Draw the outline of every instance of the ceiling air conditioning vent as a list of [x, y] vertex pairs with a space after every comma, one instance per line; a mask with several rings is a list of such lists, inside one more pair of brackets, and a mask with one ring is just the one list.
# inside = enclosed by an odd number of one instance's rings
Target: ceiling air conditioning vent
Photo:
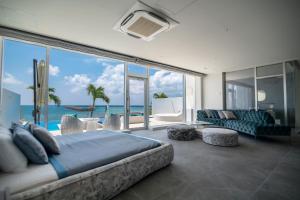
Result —
[[137, 2], [134, 7], [123, 16], [115, 26], [114, 29], [131, 36], [135, 38], [139, 38], [148, 41], [152, 40], [156, 35], [164, 31], [167, 31], [176, 26], [178, 22], [166, 16], [141, 2]]

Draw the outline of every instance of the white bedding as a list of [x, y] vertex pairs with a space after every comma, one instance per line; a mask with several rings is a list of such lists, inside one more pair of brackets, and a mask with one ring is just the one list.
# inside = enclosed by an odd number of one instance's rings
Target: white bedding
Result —
[[34, 187], [54, 181], [59, 179], [58, 178], [56, 172], [52, 166], [51, 164], [43, 165], [34, 165], [32, 164], [28, 166], [27, 170], [22, 172], [16, 173], [0, 173], [0, 190], [5, 190], [3, 189], [8, 188], [11, 194], [23, 191], [30, 188]]

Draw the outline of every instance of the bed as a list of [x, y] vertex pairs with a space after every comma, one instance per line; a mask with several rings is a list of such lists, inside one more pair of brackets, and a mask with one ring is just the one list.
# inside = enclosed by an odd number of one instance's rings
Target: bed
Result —
[[[174, 154], [172, 145], [149, 139], [121, 133], [106, 131], [82, 133], [71, 137], [56, 136], [62, 148], [62, 155], [49, 157], [51, 164], [43, 165], [30, 165], [27, 171], [17, 174], [0, 174], [0, 185], [4, 181], [6, 185], [10, 188], [7, 192], [12, 200], [29, 199], [35, 200], [42, 199], [70, 199], [74, 200], [79, 199], [109, 199], [136, 183], [151, 173], [164, 167], [170, 164], [173, 159]], [[92, 157], [83, 155], [91, 155], [92, 145], [98, 148], [98, 154], [94, 153]], [[71, 159], [65, 163], [65, 158], [71, 156], [74, 151], [78, 159]], [[84, 143], [90, 144], [88, 150], [79, 151]], [[82, 144], [82, 135], [84, 135], [85, 140]], [[11, 181], [19, 179], [23, 181]], [[120, 150], [118, 146], [123, 146]], [[93, 158], [97, 162], [92, 162]], [[102, 145], [99, 141], [103, 141]], [[108, 148], [113, 149], [108, 151]], [[82, 163], [85, 163], [84, 168]]]

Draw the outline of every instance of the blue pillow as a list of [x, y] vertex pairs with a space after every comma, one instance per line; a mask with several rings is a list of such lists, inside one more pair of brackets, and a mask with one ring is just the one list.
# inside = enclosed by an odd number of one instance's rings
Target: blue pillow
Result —
[[18, 126], [16, 126], [13, 131], [13, 141], [24, 154], [27, 158], [27, 159], [33, 163], [38, 164], [47, 164], [48, 162], [48, 157], [46, 152], [44, 148], [40, 142], [28, 131]]
[[56, 140], [51, 134], [48, 130], [42, 127], [34, 127], [33, 130], [32, 134], [43, 146], [48, 153], [60, 154], [60, 149], [59, 145]]
[[18, 127], [22, 128], [32, 133], [33, 128], [36, 126], [35, 124], [28, 122], [24, 124], [16, 123], [17, 122], [12, 122], [10, 130], [11, 130], [12, 133], [13, 131], [16, 127]]

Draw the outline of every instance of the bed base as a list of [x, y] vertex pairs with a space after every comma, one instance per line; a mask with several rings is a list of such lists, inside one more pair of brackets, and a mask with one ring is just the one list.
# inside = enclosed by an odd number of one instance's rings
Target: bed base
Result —
[[174, 155], [173, 145], [169, 144], [162, 144], [161, 146], [129, 157], [113, 163], [97, 168], [78, 174], [73, 175], [47, 184], [18, 193], [11, 195], [9, 199], [16, 200], [56, 200], [60, 199], [69, 200], [80, 200], [87, 199], [108, 200], [120, 193], [150, 174], [168, 165], [172, 162]]

